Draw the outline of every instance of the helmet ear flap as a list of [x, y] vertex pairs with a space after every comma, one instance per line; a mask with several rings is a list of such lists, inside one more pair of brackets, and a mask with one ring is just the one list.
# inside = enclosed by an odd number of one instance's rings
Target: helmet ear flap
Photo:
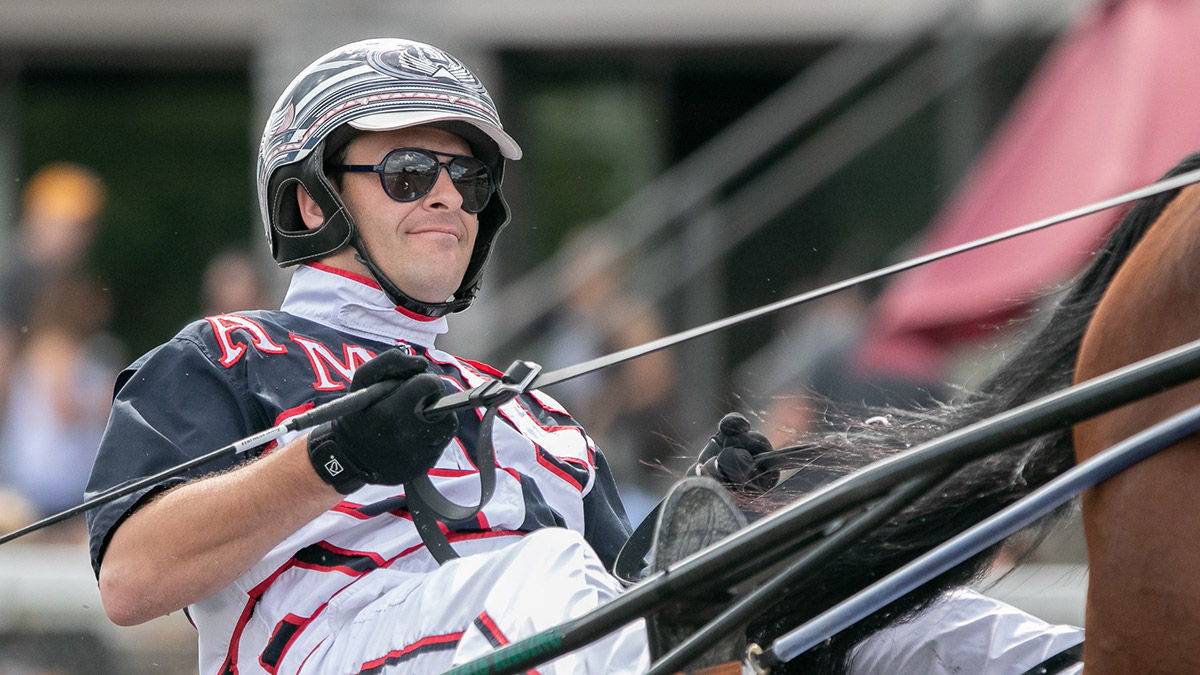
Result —
[[[354, 224], [342, 200], [324, 172], [322, 164], [324, 154], [322, 141], [302, 162], [279, 167], [271, 177], [268, 191], [270, 198], [272, 236], [272, 253], [280, 265], [290, 265], [323, 258], [340, 250], [350, 243], [354, 233]], [[304, 223], [300, 213], [296, 193], [300, 189], [305, 190], [322, 212], [324, 219], [322, 225], [311, 229]]]

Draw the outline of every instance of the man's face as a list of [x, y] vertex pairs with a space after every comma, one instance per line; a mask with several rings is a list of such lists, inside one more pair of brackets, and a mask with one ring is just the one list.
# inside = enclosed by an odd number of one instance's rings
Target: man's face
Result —
[[[470, 261], [478, 229], [478, 217], [462, 210], [462, 199], [445, 170], [440, 170], [436, 184], [428, 194], [412, 202], [396, 202], [384, 191], [378, 175], [373, 173], [342, 173], [340, 192], [370, 255], [392, 282], [408, 295], [422, 302], [444, 302], [458, 289]], [[433, 127], [415, 127], [391, 131], [365, 133], [355, 138], [348, 146], [344, 164], [377, 165], [392, 150], [403, 147], [415, 147], [448, 154], [471, 155], [469, 145], [460, 137]], [[352, 269], [361, 270], [361, 266], [353, 260], [353, 248], [337, 253], [348, 260], [337, 261], [354, 265]]]

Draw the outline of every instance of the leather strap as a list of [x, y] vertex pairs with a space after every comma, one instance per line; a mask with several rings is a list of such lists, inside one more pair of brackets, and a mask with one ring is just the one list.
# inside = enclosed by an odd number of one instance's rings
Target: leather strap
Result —
[[481, 422], [478, 441], [469, 455], [479, 474], [480, 496], [477, 504], [473, 506], [464, 506], [447, 499], [435, 488], [427, 475], [422, 475], [404, 484], [408, 508], [420, 537], [437, 562], [442, 565], [449, 560], [459, 557], [449, 542], [442, 524], [446, 522], [457, 522], [474, 518], [489, 501], [494, 493], [496, 464], [492, 440], [492, 431], [498, 405], [488, 407]]

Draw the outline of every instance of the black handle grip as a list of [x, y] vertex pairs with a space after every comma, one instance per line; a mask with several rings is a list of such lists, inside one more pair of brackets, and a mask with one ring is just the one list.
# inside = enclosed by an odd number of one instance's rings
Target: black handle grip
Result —
[[290, 431], [312, 427], [341, 417], [349, 413], [361, 410], [385, 397], [402, 385], [404, 381], [392, 379], [378, 382], [362, 389], [347, 394], [337, 399], [313, 408], [313, 409], [289, 419], [283, 424]]

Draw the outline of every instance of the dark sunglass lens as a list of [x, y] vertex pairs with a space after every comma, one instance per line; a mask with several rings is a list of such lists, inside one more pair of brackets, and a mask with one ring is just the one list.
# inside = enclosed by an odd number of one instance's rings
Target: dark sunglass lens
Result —
[[384, 180], [387, 191], [393, 198], [402, 201], [414, 201], [429, 192], [437, 178], [439, 165], [435, 157], [417, 151], [405, 150], [391, 153], [387, 156], [384, 167]]
[[451, 178], [456, 187], [463, 198], [463, 210], [472, 213], [477, 213], [483, 210], [489, 199], [493, 190], [491, 178], [485, 164], [477, 159], [459, 157], [452, 160], [449, 166]]

